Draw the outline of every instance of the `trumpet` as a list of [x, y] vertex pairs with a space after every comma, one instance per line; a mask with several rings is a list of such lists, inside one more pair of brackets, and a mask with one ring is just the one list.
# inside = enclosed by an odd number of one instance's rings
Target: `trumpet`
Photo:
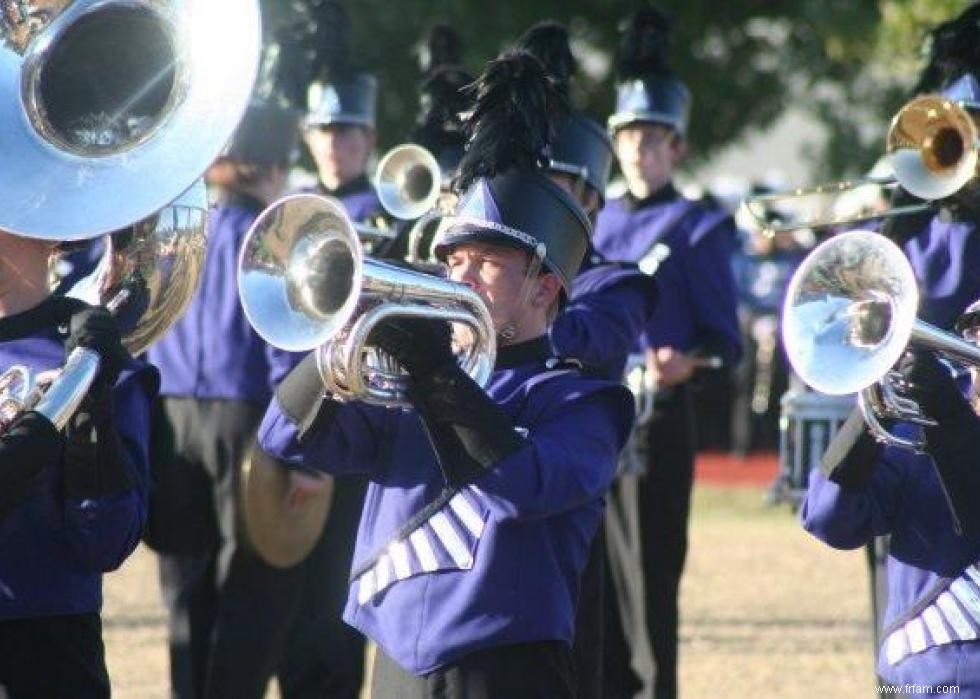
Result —
[[869, 427], [880, 441], [918, 451], [925, 445], [919, 440], [894, 437], [880, 422], [884, 417], [925, 425], [935, 424], [912, 399], [902, 395], [903, 381], [892, 368], [911, 342], [969, 366], [980, 366], [980, 348], [916, 318], [919, 296], [913, 270], [898, 246], [877, 233], [858, 230], [838, 235], [817, 246], [805, 259], [790, 282], [783, 309], [783, 338], [790, 364], [803, 381], [816, 390], [833, 396], [860, 392], [858, 404]]
[[[886, 177], [870, 177], [750, 197], [742, 202], [743, 209], [766, 235], [770, 236], [802, 229], [841, 226], [879, 218], [920, 213], [935, 208], [937, 202], [952, 196], [976, 178], [979, 148], [977, 124], [966, 109], [940, 95], [923, 95], [910, 101], [893, 117], [886, 139], [886, 158], [893, 175]], [[925, 203], [893, 207], [884, 211], [841, 216], [821, 215], [805, 220], [774, 224], [765, 219], [766, 208], [791, 200], [824, 195], [840, 195], [868, 185], [883, 187], [898, 185]]]
[[495, 335], [490, 314], [480, 295], [464, 285], [365, 257], [356, 232], [344, 210], [334, 202], [315, 195], [303, 194], [283, 198], [264, 211], [249, 230], [241, 252], [238, 280], [240, 296], [246, 315], [257, 332], [270, 344], [289, 351], [317, 350], [317, 361], [325, 388], [342, 401], [355, 399], [386, 406], [407, 406], [408, 376], [393, 359], [368, 343], [373, 327], [392, 317], [422, 317], [454, 323], [458, 359], [463, 369], [480, 385], [487, 383], [496, 355]]
[[[395, 219], [407, 221], [418, 219], [432, 210], [440, 196], [441, 176], [439, 165], [432, 153], [419, 145], [408, 143], [394, 147], [385, 154], [379, 162], [374, 177], [374, 184], [380, 203], [386, 212]], [[369, 243], [396, 239], [398, 230], [378, 223], [353, 222], [353, 228], [363, 242]]]

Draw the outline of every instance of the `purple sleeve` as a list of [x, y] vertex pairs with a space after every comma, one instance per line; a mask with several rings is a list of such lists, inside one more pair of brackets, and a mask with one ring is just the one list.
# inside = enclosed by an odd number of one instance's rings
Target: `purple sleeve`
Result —
[[628, 434], [633, 419], [633, 399], [622, 387], [611, 387], [591, 393], [572, 393], [567, 400], [554, 402], [547, 416], [529, 428], [528, 445], [520, 451], [504, 460], [474, 483], [487, 496], [490, 506], [499, 517], [520, 519], [544, 517], [580, 506], [605, 495], [615, 474], [618, 454]]
[[[860, 489], [844, 489], [830, 480], [817, 468], [811, 469], [808, 487], [801, 509], [801, 519], [804, 529], [830, 546], [840, 549], [853, 549], [862, 546], [875, 537], [885, 535], [891, 531], [907, 474], [909, 456], [898, 452], [896, 448], [888, 448], [876, 468], [872, 478], [867, 487]], [[925, 463], [924, 468], [931, 468], [931, 464]], [[928, 462], [928, 457], [911, 457], [922, 458]]]
[[380, 445], [384, 439], [386, 408], [353, 403], [341, 404], [328, 429], [310, 432], [302, 441], [297, 440], [298, 426], [280, 407], [278, 400], [274, 396], [269, 405], [258, 430], [258, 443], [265, 452], [289, 466], [298, 470], [326, 472], [334, 474], [368, 472], [379, 465]]
[[127, 375], [118, 383], [113, 392], [114, 426], [120, 440], [122, 454], [131, 485], [128, 490], [96, 498], [69, 498], [65, 504], [67, 531], [73, 550], [86, 567], [103, 571], [110, 571], [118, 568], [137, 546], [146, 523], [148, 509], [150, 406], [156, 391], [154, 380], [147, 377], [151, 372], [155, 377], [155, 370], [145, 370]]
[[[587, 285], [588, 279], [576, 280], [575, 292], [581, 287], [581, 293], [574, 293], [572, 298], [550, 327], [550, 337], [553, 348], [560, 356], [577, 359], [601, 372], [606, 376], [617, 380], [621, 377], [627, 359], [653, 310], [656, 300], [656, 284], [652, 278], [639, 272], [616, 270], [617, 276], [611, 279], [611, 283]], [[581, 277], [599, 272], [600, 267], [584, 273]]]
[[737, 295], [731, 261], [736, 251], [737, 231], [730, 218], [697, 242], [689, 255], [685, 256], [687, 280], [692, 299], [696, 341], [696, 345], [704, 354], [720, 356], [727, 364], [735, 364], [741, 356], [742, 350], [737, 311]]
[[290, 371], [305, 357], [308, 352], [291, 352], [277, 348], [267, 343], [265, 353], [269, 368], [269, 390], [274, 393], [276, 388]]

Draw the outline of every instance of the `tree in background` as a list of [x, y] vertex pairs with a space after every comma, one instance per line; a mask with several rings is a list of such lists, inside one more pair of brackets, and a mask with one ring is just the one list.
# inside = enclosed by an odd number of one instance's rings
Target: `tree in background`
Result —
[[[907, 98], [921, 64], [919, 49], [926, 29], [962, 10], [963, 0], [734, 0], [725, 2], [658, 1], [673, 20], [671, 64], [695, 95], [689, 136], [696, 149], [689, 165], [695, 166], [719, 148], [770, 126], [789, 105], [810, 111], [827, 126], [831, 138], [822, 152], [812, 154], [818, 170], [827, 176], [852, 175], [866, 170], [880, 156], [888, 120]], [[619, 41], [618, 23], [640, 5], [636, 0], [500, 0], [494, 3], [475, 3], [471, 0], [347, 0], [344, 4], [354, 29], [349, 45], [362, 64], [377, 72], [382, 84], [378, 112], [379, 143], [382, 149], [405, 140], [415, 118], [420, 70], [416, 59], [419, 40], [434, 23], [445, 20], [457, 27], [465, 45], [464, 62], [474, 72], [538, 20], [553, 19], [568, 25], [581, 69], [573, 90], [576, 104], [603, 121], [613, 102], [612, 59]], [[299, 17], [303, 5], [315, 5], [323, 0], [263, 0], [269, 35]]]

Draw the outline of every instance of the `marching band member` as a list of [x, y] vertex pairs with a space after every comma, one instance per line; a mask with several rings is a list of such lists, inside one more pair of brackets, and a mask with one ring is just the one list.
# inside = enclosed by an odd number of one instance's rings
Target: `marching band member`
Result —
[[149, 358], [161, 371], [162, 414], [155, 423], [172, 441], [156, 463], [148, 543], [158, 551], [163, 598], [169, 613], [171, 684], [173, 697], [263, 697], [292, 615], [292, 597], [299, 585], [298, 573], [273, 568], [239, 544], [242, 540], [237, 502], [239, 471], [274, 387], [296, 361], [264, 342], [249, 325], [238, 297], [236, 279], [240, 246], [255, 217], [282, 191], [290, 161], [298, 141], [298, 117], [292, 111], [268, 104], [251, 104], [224, 154], [211, 165], [205, 177], [218, 201], [211, 216], [206, 259], [200, 286], [182, 319], [149, 352]]
[[[935, 207], [922, 213], [887, 218], [879, 230], [903, 249], [913, 269], [920, 288], [919, 318], [938, 327], [949, 329], [971, 301], [980, 296], [980, 239], [976, 232], [980, 213], [977, 183], [975, 178], [958, 192]], [[980, 57], [976, 50], [980, 36], [980, 6], [971, 5], [958, 16], [935, 27], [928, 35], [924, 46], [928, 61], [913, 91], [915, 95], [941, 93], [976, 116], [980, 111]], [[887, 539], [879, 537], [867, 549], [871, 582], [874, 640], [877, 647], [885, 608]], [[892, 196], [892, 205], [907, 205], [921, 202], [898, 186]], [[971, 506], [959, 514], [963, 517], [972, 517], [971, 512], [980, 510]]]
[[[922, 453], [876, 442], [857, 412], [848, 419], [827, 450], [821, 468], [812, 469], [801, 511], [802, 524], [811, 534], [837, 549], [860, 548], [876, 537], [891, 535], [887, 562], [887, 600], [877, 666], [879, 675], [894, 686], [914, 685], [918, 693], [956, 686], [959, 696], [980, 697], [980, 562], [980, 528], [967, 507], [975, 504], [980, 485], [977, 473], [976, 445], [980, 437], [980, 420], [977, 416], [977, 369], [971, 369], [972, 382], [966, 397], [946, 365], [928, 351], [915, 350], [902, 361], [899, 368], [909, 387], [907, 392], [937, 424], [924, 429], [926, 452]], [[974, 303], [956, 324], [964, 337], [975, 344], [980, 336], [980, 303]], [[906, 439], [915, 435], [918, 429], [901, 423], [890, 430]]]
[[367, 472], [370, 482], [359, 531], [345, 619], [379, 644], [372, 686], [375, 697], [501, 696], [574, 697], [574, 681], [570, 651], [578, 579], [602, 512], [602, 501], [632, 417], [632, 401], [622, 387], [584, 375], [551, 355], [546, 333], [549, 317], [559, 307], [586, 247], [589, 224], [575, 202], [536, 169], [547, 156], [547, 111], [556, 98], [535, 59], [517, 54], [493, 61], [480, 81], [473, 121], [475, 133], [461, 167], [462, 199], [436, 251], [447, 263], [450, 278], [470, 286], [486, 300], [500, 340], [495, 369], [485, 393], [461, 370], [451, 352], [448, 327], [443, 322], [394, 320], [375, 328], [373, 341], [399, 361], [413, 379], [409, 394], [414, 410], [394, 411], [357, 403], [339, 404], [323, 393], [312, 357], [305, 359], [280, 387], [260, 430], [262, 448], [296, 468], [297, 489], [308, 487], [316, 470]]
[[[693, 480], [694, 436], [688, 386], [697, 369], [699, 357], [716, 358], [730, 366], [740, 357], [740, 343], [734, 283], [730, 262], [736, 246], [736, 227], [726, 211], [683, 198], [670, 182], [674, 170], [687, 152], [686, 130], [690, 106], [690, 91], [667, 67], [666, 46], [669, 23], [661, 12], [650, 6], [633, 16], [621, 47], [616, 111], [609, 119], [617, 156], [630, 191], [622, 197], [608, 202], [599, 215], [594, 240], [596, 249], [610, 259], [639, 263], [641, 270], [651, 261], [655, 267], [660, 299], [640, 343], [646, 354], [648, 367], [657, 380], [656, 410], [644, 440], [648, 443], [649, 465], [644, 476], [619, 479], [615, 496], [639, 511], [639, 544], [646, 598], [637, 600], [637, 586], [618, 580], [621, 605], [636, 616], [629, 623], [635, 665], [648, 682], [653, 671], [649, 658], [638, 658], [641, 634], [649, 634], [655, 661], [655, 696], [659, 698], [676, 696], [678, 590], [687, 550], [687, 524]], [[625, 577], [635, 565], [636, 533], [618, 530], [610, 524], [610, 557]]]
[[337, 2], [322, 2], [316, 8], [316, 46], [322, 66], [308, 90], [308, 112], [303, 125], [303, 137], [316, 166], [319, 184], [311, 191], [339, 199], [354, 222], [363, 222], [383, 212], [367, 173], [367, 166], [376, 141], [375, 116], [378, 84], [375, 76], [357, 69], [347, 48], [350, 37], [350, 23], [345, 11]]
[[147, 515], [149, 414], [152, 397], [158, 387], [154, 369], [131, 358], [121, 343], [119, 330], [109, 312], [72, 299], [49, 295], [48, 266], [54, 243], [19, 237], [0, 231], [0, 367], [7, 369], [20, 364], [37, 374], [58, 369], [75, 346], [93, 348], [101, 357], [99, 373], [82, 404], [62, 433], [40, 412], [26, 411], [7, 425], [0, 441], [4, 478], [15, 481], [0, 497], [0, 687], [12, 697], [110, 697], [110, 688], [101, 633], [102, 575], [119, 567], [138, 544]]
[[[561, 356], [573, 357], [607, 379], [620, 381], [628, 358], [652, 312], [656, 298], [656, 282], [629, 263], [609, 263], [592, 247], [591, 240], [578, 274], [573, 281], [569, 302], [550, 325], [549, 334], [553, 349]], [[601, 528], [594, 540], [582, 582], [574, 647], [580, 699], [625, 695], [630, 691], [614, 687], [624, 677], [629, 677], [628, 652], [606, 560], [605, 533]], [[614, 155], [611, 141], [605, 129], [582, 112], [575, 111], [558, 120], [552, 145], [552, 156], [545, 169], [551, 179], [577, 200], [590, 221], [594, 222], [602, 206]], [[518, 42], [518, 47], [538, 57], [566, 100], [570, 99], [570, 81], [577, 67], [570, 49], [567, 29], [558, 23], [546, 21], [532, 26]], [[607, 672], [602, 666], [612, 664]]]

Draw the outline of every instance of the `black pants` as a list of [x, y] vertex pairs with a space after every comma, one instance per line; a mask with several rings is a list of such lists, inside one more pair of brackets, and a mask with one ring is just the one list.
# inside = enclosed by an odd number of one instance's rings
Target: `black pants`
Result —
[[422, 677], [418, 677], [404, 670], [379, 649], [375, 663], [372, 681], [372, 699], [575, 699], [573, 660], [569, 648], [563, 642], [549, 641], [501, 646], [469, 654], [452, 664]]
[[[261, 699], [279, 658], [292, 619], [298, 614], [302, 576], [297, 569], [281, 570], [267, 565], [241, 543], [236, 498], [241, 464], [266, 406], [232, 401], [199, 401], [188, 399], [166, 398], [154, 427], [154, 481], [148, 542], [160, 552], [160, 583], [168, 611], [172, 696], [178, 699], [218, 698]], [[163, 436], [169, 432], [173, 442], [167, 443]]]
[[365, 640], [360, 633], [342, 621], [342, 613], [347, 599], [355, 540], [366, 488], [366, 480], [360, 477], [337, 476], [330, 514], [321, 537], [313, 551], [299, 568], [303, 577], [299, 596], [300, 612], [292, 621], [277, 672], [282, 699], [357, 699], [363, 683]]
[[110, 683], [106, 667], [101, 622], [98, 613], [40, 618], [0, 622], [0, 688], [5, 689], [9, 699], [108, 699], [110, 695]]
[[624, 631], [631, 647], [633, 669], [646, 686], [640, 696], [671, 699], [677, 695], [678, 629], [679, 623], [678, 600], [680, 582], [687, 554], [687, 530], [693, 484], [694, 444], [693, 422], [687, 389], [680, 387], [666, 399], [660, 399], [647, 434], [650, 459], [647, 473], [641, 476], [625, 475], [618, 480], [610, 494], [606, 522], [610, 565]]

